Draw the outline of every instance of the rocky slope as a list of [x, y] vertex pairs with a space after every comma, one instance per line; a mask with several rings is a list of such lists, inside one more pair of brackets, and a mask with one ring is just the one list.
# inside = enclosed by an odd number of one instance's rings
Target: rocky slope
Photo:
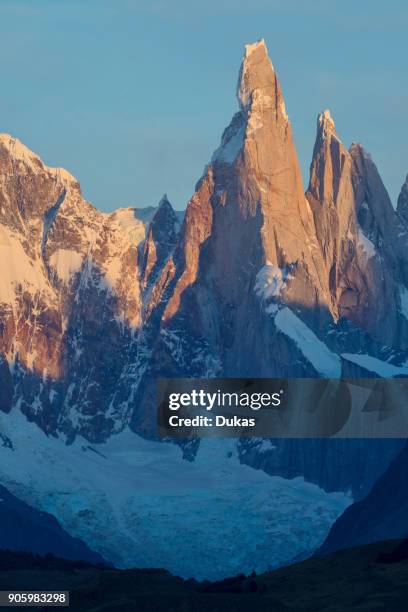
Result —
[[[7, 413], [14, 406], [50, 434], [70, 442], [79, 434], [91, 441], [102, 441], [129, 425], [138, 432], [151, 437], [155, 429], [154, 392], [156, 375], [185, 376], [327, 377], [377, 375], [389, 376], [404, 375], [408, 354], [408, 226], [405, 184], [395, 211], [374, 164], [360, 144], [344, 148], [328, 110], [319, 115], [308, 189], [305, 195], [291, 128], [277, 74], [268, 56], [264, 40], [246, 47], [237, 87], [238, 109], [189, 200], [182, 224], [165, 196], [156, 210], [121, 209], [104, 215], [83, 199], [77, 180], [64, 170], [49, 168], [19, 141], [7, 135], [0, 136], [0, 408]], [[241, 460], [272, 473], [303, 474], [329, 489], [366, 491], [401, 445], [393, 441], [363, 443], [314, 441], [312, 453], [302, 441], [279, 441], [267, 461], [255, 443], [240, 447]], [[342, 458], [345, 452], [356, 469], [351, 471]]]
[[403, 245], [398, 237], [398, 219], [373, 162], [361, 146], [353, 144], [348, 152], [336, 133], [334, 123], [328, 111], [319, 115], [317, 135], [311, 167], [307, 197], [313, 210], [318, 240], [323, 256], [321, 264], [329, 281], [331, 310], [335, 318], [345, 317], [358, 327], [367, 331], [384, 344], [407, 347], [406, 319], [399, 316], [400, 295], [398, 283], [404, 280], [404, 267], [407, 263]]

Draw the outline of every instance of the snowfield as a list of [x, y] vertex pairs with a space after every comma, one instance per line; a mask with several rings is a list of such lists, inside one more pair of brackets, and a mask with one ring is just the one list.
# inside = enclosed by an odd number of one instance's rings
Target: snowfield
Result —
[[69, 533], [86, 541], [89, 546], [120, 567], [161, 567], [183, 577], [217, 579], [242, 572], [263, 571], [306, 556], [321, 544], [333, 522], [351, 502], [351, 498], [341, 493], [327, 494], [317, 486], [306, 483], [300, 478], [289, 480], [271, 476], [239, 463], [235, 449], [236, 441], [229, 439], [203, 440], [195, 462], [184, 461], [177, 445], [144, 440], [129, 431], [112, 437], [107, 443], [90, 446], [88, 442], [79, 438], [69, 447], [60, 439], [48, 437], [35, 425], [28, 422], [17, 409], [8, 415], [0, 413], [0, 480], [9, 490], [37, 508], [53, 513]]
[[338, 355], [330, 351], [326, 345], [321, 341], [305, 323], [294, 314], [290, 308], [285, 307], [277, 312], [275, 319], [275, 324], [278, 329], [294, 341], [298, 348], [313, 366], [317, 372], [328, 378], [340, 378], [341, 374], [341, 361]]

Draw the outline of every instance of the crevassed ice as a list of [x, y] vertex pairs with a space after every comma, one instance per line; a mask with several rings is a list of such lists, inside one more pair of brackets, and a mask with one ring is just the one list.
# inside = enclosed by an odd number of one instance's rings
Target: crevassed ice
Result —
[[121, 567], [161, 567], [183, 577], [217, 579], [243, 572], [261, 572], [311, 554], [324, 540], [331, 525], [352, 500], [342, 493], [328, 493], [300, 478], [289, 480], [271, 476], [240, 463], [236, 450], [236, 441], [230, 439], [202, 440], [195, 462], [184, 461], [177, 445], [144, 440], [128, 430], [112, 437], [105, 443], [91, 445], [79, 436], [69, 447], [61, 440], [46, 436], [35, 424], [29, 423], [19, 411], [14, 409], [9, 415], [0, 414], [0, 430], [11, 439], [13, 449], [0, 445], [0, 479], [4, 485], [31, 505], [54, 514], [69, 533], [82, 539], [112, 562]]

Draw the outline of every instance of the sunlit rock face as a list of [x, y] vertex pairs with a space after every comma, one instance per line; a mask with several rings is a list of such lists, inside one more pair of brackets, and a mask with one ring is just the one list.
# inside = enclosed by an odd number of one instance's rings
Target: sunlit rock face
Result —
[[[330, 319], [328, 282], [319, 268], [320, 253], [311, 209], [304, 195], [298, 161], [292, 138], [292, 132], [278, 79], [268, 55], [265, 43], [261, 42], [247, 46], [238, 81], [237, 96], [240, 109], [227, 128], [188, 205], [180, 242], [174, 260], [176, 270], [162, 320], [160, 353], [170, 350], [169, 359], [173, 370], [196, 372], [257, 375], [290, 374], [294, 350], [286, 336], [276, 334], [272, 311], [282, 303], [292, 303], [305, 319], [319, 327]], [[182, 356], [171, 351], [172, 337], [180, 333], [193, 352], [194, 358], [188, 365]], [[295, 366], [299, 374], [314, 373], [313, 365]], [[279, 277], [280, 285], [271, 290]]]
[[[310, 173], [309, 185], [306, 195], [313, 211], [317, 235], [323, 258], [320, 266], [329, 282], [331, 310], [336, 319], [345, 317], [380, 341], [389, 345], [406, 346], [406, 325], [399, 315], [399, 285], [404, 276], [398, 259], [404, 257], [398, 230], [398, 219], [374, 164], [361, 145], [353, 144], [348, 152], [338, 137], [331, 114], [326, 110], [318, 116], [317, 133]], [[405, 331], [401, 337], [401, 328]]]
[[355, 363], [354, 355], [367, 355], [398, 368], [407, 360], [408, 291], [406, 185], [395, 212], [373, 161], [359, 144], [346, 149], [335, 130], [334, 121], [327, 110], [319, 115], [308, 189], [305, 196], [291, 127], [279, 82], [263, 40], [246, 46], [237, 86], [238, 109], [204, 171], [187, 206], [183, 221], [165, 195], [156, 209], [126, 208], [105, 215], [83, 199], [78, 181], [64, 170], [50, 168], [16, 139], [0, 135], [0, 353], [1, 407], [5, 412], [15, 405], [48, 432], [72, 440], [79, 433], [93, 442], [104, 440], [129, 424], [136, 430], [153, 437], [155, 429], [155, 376], [268, 376], [339, 377], [345, 364]]
[[[14, 404], [49, 433], [63, 432], [70, 438], [80, 431], [92, 440], [107, 436], [123, 427], [129, 407], [120, 402], [116, 405], [112, 398], [127, 358], [127, 351], [134, 341], [142, 324], [141, 247], [145, 240], [147, 223], [139, 219], [135, 209], [119, 209], [111, 214], [102, 214], [83, 199], [78, 182], [66, 170], [49, 168], [33, 153], [17, 140], [7, 135], [0, 135], [0, 243], [1, 265], [0, 294], [0, 351], [1, 409], [7, 411]], [[160, 235], [162, 243], [166, 243], [164, 227]], [[174, 228], [169, 241], [175, 241]]]
[[[180, 575], [211, 579], [254, 569], [259, 571], [306, 556], [322, 543], [332, 522], [352, 500], [364, 497], [402, 446], [402, 440], [288, 439], [197, 440], [181, 446], [154, 442], [156, 421], [155, 400], [156, 377], [389, 377], [406, 375], [408, 360], [408, 189], [405, 182], [395, 211], [374, 163], [361, 145], [353, 144], [349, 150], [342, 144], [329, 111], [319, 114], [307, 193], [303, 189], [299, 165], [281, 88], [263, 40], [246, 46], [237, 86], [238, 108], [197, 184], [184, 215], [173, 209], [166, 195], [155, 208], [120, 208], [107, 215], [83, 199], [78, 181], [64, 170], [47, 167], [38, 157], [12, 136], [0, 135], [0, 412], [1, 479], [14, 492], [39, 509], [54, 513], [69, 532], [101, 547], [99, 552], [122, 567], [163, 565]], [[223, 540], [213, 537], [216, 524], [222, 526]], [[253, 529], [235, 529], [250, 523]]]
[[[246, 47], [237, 87], [239, 110], [224, 133], [220, 144], [206, 168], [188, 205], [180, 240], [171, 263], [160, 278], [160, 287], [165, 287], [166, 303], [156, 350], [159, 372], [164, 362], [172, 374], [207, 375], [307, 376], [327, 375], [322, 357], [317, 364], [300, 345], [300, 326], [305, 323], [319, 339], [326, 339], [333, 351], [377, 351], [384, 345], [404, 350], [407, 344], [406, 319], [401, 310], [401, 289], [404, 285], [404, 260], [402, 244], [407, 242], [374, 164], [360, 145], [353, 145], [348, 152], [338, 137], [329, 110], [319, 115], [308, 190], [304, 196], [291, 128], [279, 83], [264, 41]], [[344, 321], [349, 321], [348, 333], [343, 333]], [[174, 351], [176, 337], [182, 349]], [[295, 317], [300, 325], [288, 324]], [[286, 334], [289, 326], [295, 331]]]

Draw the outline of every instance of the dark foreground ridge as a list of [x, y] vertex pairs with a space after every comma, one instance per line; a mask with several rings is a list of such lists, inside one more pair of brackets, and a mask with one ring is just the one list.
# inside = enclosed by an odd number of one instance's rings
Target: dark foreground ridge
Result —
[[6, 488], [0, 485], [0, 569], [4, 568], [4, 555], [1, 550], [23, 551], [41, 556], [50, 554], [60, 558], [74, 561], [79, 560], [92, 564], [106, 564], [102, 556], [92, 550], [81, 540], [72, 536], [64, 530], [54, 516], [48, 513], [37, 510], [10, 493]]
[[[154, 569], [136, 570], [118, 570], [59, 560], [50, 556], [44, 559], [21, 553], [0, 553], [0, 589], [71, 590], [71, 609], [80, 612], [108, 611], [113, 612], [173, 612], [272, 611], [277, 612], [290, 610], [342, 612], [352, 610], [361, 611], [385, 610], [389, 612], [406, 610], [408, 591], [408, 546], [402, 541], [388, 541], [339, 552], [323, 558], [314, 558], [292, 566], [257, 576], [239, 576], [214, 583], [180, 579], [163, 570]], [[10, 569], [4, 570], [6, 563]]]
[[348, 507], [345, 511], [334, 523], [326, 539], [317, 554], [330, 554], [342, 548], [350, 548], [387, 539], [396, 539], [408, 536], [408, 492], [406, 484], [408, 467], [408, 442], [404, 447], [385, 472], [375, 484], [367, 496]]

